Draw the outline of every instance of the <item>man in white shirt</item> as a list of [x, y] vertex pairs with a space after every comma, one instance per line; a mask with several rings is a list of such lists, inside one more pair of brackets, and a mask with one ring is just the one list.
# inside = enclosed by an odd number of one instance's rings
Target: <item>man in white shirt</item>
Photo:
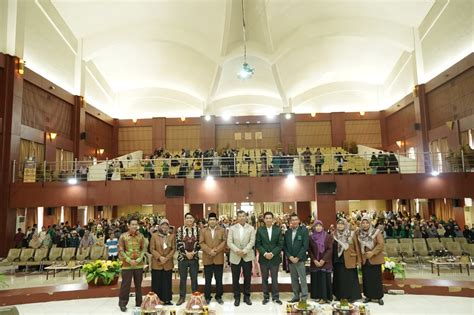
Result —
[[239, 281], [241, 270], [242, 270], [244, 277], [244, 302], [248, 305], [252, 305], [250, 298], [250, 286], [252, 267], [252, 262], [255, 258], [255, 256], [253, 248], [255, 244], [255, 229], [247, 223], [247, 212], [240, 210], [237, 213], [237, 223], [229, 229], [227, 244], [230, 250], [230, 259], [233, 283], [234, 301], [235, 306], [240, 306], [240, 286]]

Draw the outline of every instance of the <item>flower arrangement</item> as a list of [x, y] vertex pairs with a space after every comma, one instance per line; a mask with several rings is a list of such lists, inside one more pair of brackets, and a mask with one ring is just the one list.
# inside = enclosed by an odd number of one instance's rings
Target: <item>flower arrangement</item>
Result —
[[110, 285], [113, 280], [118, 276], [121, 270], [121, 262], [107, 260], [97, 260], [94, 262], [88, 263], [83, 265], [82, 269], [86, 275], [86, 281], [89, 283], [93, 282], [96, 286], [100, 281], [105, 285]]
[[405, 279], [405, 269], [403, 264], [395, 261], [387, 257], [385, 257], [385, 262], [382, 266], [382, 272], [387, 271], [391, 273], [396, 274], [400, 276], [404, 279]]

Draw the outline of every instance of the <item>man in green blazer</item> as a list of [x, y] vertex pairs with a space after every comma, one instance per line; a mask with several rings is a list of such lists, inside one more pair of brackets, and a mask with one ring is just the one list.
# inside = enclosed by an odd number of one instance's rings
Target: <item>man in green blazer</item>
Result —
[[272, 283], [272, 298], [274, 302], [280, 305], [282, 304], [281, 300], [279, 299], [278, 276], [279, 267], [282, 261], [281, 258], [281, 253], [283, 246], [283, 237], [280, 228], [274, 224], [274, 216], [272, 212], [266, 212], [264, 215], [264, 221], [265, 225], [258, 228], [256, 235], [256, 248], [259, 253], [259, 261], [262, 278], [262, 283], [264, 298], [262, 303], [265, 305], [269, 302], [269, 291], [268, 284], [269, 272], [271, 273]]
[[300, 292], [301, 294], [301, 300], [306, 300], [308, 296], [308, 289], [306, 277], [305, 263], [307, 259], [307, 253], [309, 242], [309, 235], [308, 231], [304, 225], [300, 225], [300, 221], [297, 213], [290, 214], [290, 228], [285, 232], [284, 249], [285, 253], [289, 260], [289, 266], [291, 278], [291, 282], [293, 294], [293, 298], [287, 302], [294, 303], [300, 301]]

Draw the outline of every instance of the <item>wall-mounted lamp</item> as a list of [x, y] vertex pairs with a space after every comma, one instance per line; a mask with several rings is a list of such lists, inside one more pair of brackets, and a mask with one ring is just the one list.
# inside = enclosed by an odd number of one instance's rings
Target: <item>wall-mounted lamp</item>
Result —
[[100, 148], [96, 150], [97, 154], [99, 155], [103, 155], [104, 151], [104, 149], [102, 148]]
[[19, 75], [23, 75], [25, 70], [25, 66], [26, 62], [22, 59], [19, 59], [18, 62], [17, 67], [17, 71]]
[[316, 113], [314, 111], [312, 114], [311, 112], [311, 117], [314, 117], [312, 118], [316, 117]]
[[400, 149], [402, 146], [402, 142], [403, 141], [399, 140], [397, 141], [396, 142], [397, 145]]
[[412, 94], [413, 92], [413, 97], [416, 97], [414, 98], [418, 97], [418, 87], [416, 84], [413, 88]]
[[181, 121], [184, 122], [186, 119], [186, 117], [181, 117]]
[[86, 106], [86, 102], [84, 97], [82, 95], [80, 98], [80, 104], [81, 108], [85, 108]]
[[50, 141], [52, 141], [56, 139], [57, 135], [58, 134], [54, 132], [50, 132], [49, 135]]
[[360, 116], [364, 116], [365, 115], [365, 111], [360, 111]]
[[137, 118], [133, 118], [132, 121], [135, 125], [137, 122]]

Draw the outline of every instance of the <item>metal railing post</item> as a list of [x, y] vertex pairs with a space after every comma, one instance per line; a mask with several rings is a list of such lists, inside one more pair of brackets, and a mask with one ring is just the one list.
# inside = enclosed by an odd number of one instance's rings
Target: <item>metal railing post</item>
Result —
[[12, 182], [15, 183], [16, 173], [16, 160], [13, 160], [12, 171], [13, 172], [12, 175]]
[[43, 183], [47, 182], [46, 181], [46, 166], [48, 162], [46, 161], [44, 161], [43, 168]]
[[367, 173], [367, 153], [366, 151], [363, 155], [364, 163], [364, 171], [366, 175]]
[[[108, 157], [106, 157], [106, 159], [105, 164], [106, 162], [105, 171], [105, 179], [107, 182], [108, 178], [108, 174], [109, 164]], [[120, 169], [119, 172], [120, 174]]]
[[461, 151], [461, 158], [462, 168], [462, 172], [465, 172], [465, 165], [464, 156], [464, 152], [462, 148]]

